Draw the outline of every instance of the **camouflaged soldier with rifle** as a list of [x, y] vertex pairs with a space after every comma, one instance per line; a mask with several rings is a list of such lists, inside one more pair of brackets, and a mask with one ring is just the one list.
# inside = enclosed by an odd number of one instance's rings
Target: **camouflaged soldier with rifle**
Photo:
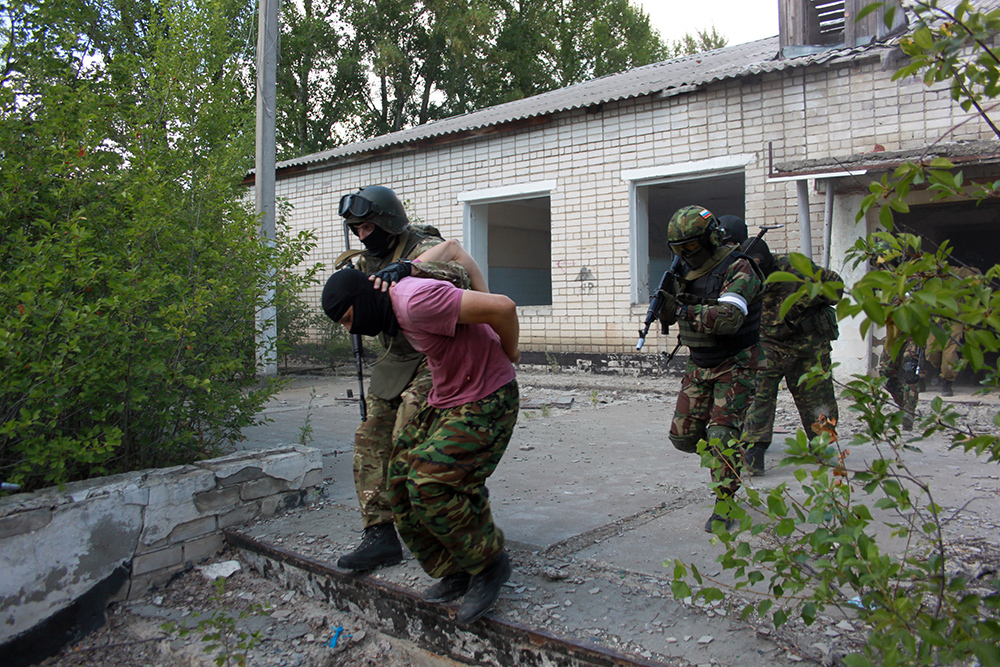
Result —
[[[340, 557], [336, 565], [345, 569], [361, 571], [401, 562], [402, 551], [386, 489], [388, 464], [394, 443], [401, 429], [425, 404], [432, 387], [431, 374], [424, 355], [414, 349], [401, 332], [392, 336], [381, 332], [379, 337], [386, 351], [373, 365], [367, 399], [367, 415], [356, 431], [353, 464], [354, 477], [364, 528], [363, 540], [355, 550]], [[381, 186], [371, 186], [341, 197], [338, 211], [347, 226], [364, 244], [365, 249], [344, 252], [335, 262], [338, 269], [353, 260], [357, 269], [368, 274], [373, 274], [401, 260], [413, 260], [429, 249], [444, 242], [438, 230], [431, 226], [411, 224], [401, 201], [391, 189]], [[420, 274], [449, 282], [464, 289], [471, 287], [467, 270], [456, 262], [425, 262], [420, 265]]]
[[[839, 334], [833, 300], [819, 293], [815, 298], [799, 300], [784, 317], [779, 316], [782, 303], [799, 289], [800, 282], [766, 283], [762, 302], [761, 357], [755, 376], [755, 393], [744, 422], [743, 440], [746, 445], [746, 461], [752, 475], [762, 475], [765, 470], [765, 454], [772, 440], [778, 392], [783, 378], [796, 406], [804, 429], [810, 438], [816, 437], [823, 428], [834, 430], [839, 414], [831, 368], [831, 343]], [[772, 255], [764, 240], [758, 239], [751, 249], [747, 241], [745, 252], [755, 260], [766, 277], [776, 270], [803, 277], [792, 265], [787, 254]], [[809, 259], [812, 275], [818, 274], [824, 283], [839, 282], [838, 299], [843, 295], [843, 280], [835, 271], [820, 268]], [[813, 382], [800, 384], [800, 378], [817, 364], [829, 375]]]
[[[671, 249], [681, 260], [673, 287], [658, 295], [662, 300], [659, 317], [664, 334], [671, 325], [678, 324], [680, 343], [689, 348], [689, 355], [669, 434], [673, 446], [684, 453], [696, 453], [699, 441], [718, 439], [722, 446], [712, 451], [721, 464], [711, 473], [717, 499], [732, 497], [740, 486], [740, 427], [753, 390], [751, 370], [757, 350], [762, 282], [753, 262], [725, 240], [719, 222], [711, 212], [701, 206], [689, 206], [676, 211], [668, 224], [668, 242]], [[706, 532], [731, 528], [732, 520], [720, 512], [718, 503], [705, 525]], [[735, 455], [725, 455], [726, 449], [736, 449]]]

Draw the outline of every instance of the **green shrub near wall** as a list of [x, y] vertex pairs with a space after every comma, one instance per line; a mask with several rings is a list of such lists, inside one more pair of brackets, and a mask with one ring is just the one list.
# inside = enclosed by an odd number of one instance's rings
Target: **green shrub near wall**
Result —
[[70, 0], [33, 8], [16, 0], [0, 9], [11, 30], [9, 40], [0, 47], [8, 65], [0, 95], [0, 351], [0, 480], [19, 483], [26, 490], [107, 473], [172, 465], [218, 454], [250, 424], [276, 384], [256, 378], [257, 314], [273, 296], [274, 276], [300, 263], [314, 242], [308, 233], [266, 244], [241, 181], [253, 165], [253, 95], [244, 78], [247, 30], [252, 24], [252, 10], [239, 4], [158, 2], [128, 17], [107, 5]]

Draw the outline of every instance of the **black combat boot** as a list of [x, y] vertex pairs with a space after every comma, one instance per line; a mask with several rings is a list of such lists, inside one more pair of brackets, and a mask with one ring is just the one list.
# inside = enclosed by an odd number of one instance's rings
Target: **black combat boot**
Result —
[[422, 593], [422, 597], [425, 601], [433, 603], [441, 603], [453, 600], [465, 595], [469, 589], [472, 577], [468, 572], [461, 572], [453, 575], [447, 575], [431, 586]]
[[706, 533], [714, 533], [716, 524], [721, 524], [727, 532], [732, 530], [732, 529], [736, 524], [736, 520], [728, 517], [725, 517], [720, 514], [713, 512], [707, 521], [704, 528]]
[[750, 443], [747, 447], [745, 454], [746, 464], [752, 476], [762, 476], [765, 472], [765, 453], [770, 443]]
[[940, 393], [941, 396], [948, 397], [953, 396], [953, 392], [952, 381], [944, 380], [942, 382]]
[[352, 552], [340, 557], [337, 563], [338, 567], [349, 570], [362, 571], [370, 570], [383, 565], [393, 565], [400, 562], [403, 557], [401, 546], [393, 523], [389, 522], [372, 526], [366, 528], [360, 545]]
[[479, 574], [472, 577], [468, 591], [465, 596], [456, 618], [460, 624], [469, 624], [480, 618], [489, 610], [499, 597], [503, 584], [510, 578], [512, 571], [512, 566], [506, 552], [501, 550], [491, 563]]

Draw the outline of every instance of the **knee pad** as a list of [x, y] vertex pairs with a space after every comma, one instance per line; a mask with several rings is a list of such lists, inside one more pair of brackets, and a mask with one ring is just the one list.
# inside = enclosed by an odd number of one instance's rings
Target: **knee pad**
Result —
[[706, 437], [709, 441], [714, 438], [718, 438], [723, 446], [728, 446], [731, 441], [739, 441], [740, 434], [738, 429], [730, 426], [712, 424], [708, 427]]
[[701, 438], [699, 435], [679, 435], [672, 433], [670, 433], [669, 438], [675, 448], [685, 453], [697, 453], [697, 445]]

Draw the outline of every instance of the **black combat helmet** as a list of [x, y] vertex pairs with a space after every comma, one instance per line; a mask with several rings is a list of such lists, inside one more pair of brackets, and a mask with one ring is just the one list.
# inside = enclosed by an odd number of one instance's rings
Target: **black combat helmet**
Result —
[[399, 235], [409, 227], [409, 221], [402, 203], [393, 190], [383, 186], [369, 186], [356, 193], [348, 194], [341, 198], [339, 209], [339, 214], [344, 217], [349, 225], [370, 221], [378, 227], [391, 235]]

